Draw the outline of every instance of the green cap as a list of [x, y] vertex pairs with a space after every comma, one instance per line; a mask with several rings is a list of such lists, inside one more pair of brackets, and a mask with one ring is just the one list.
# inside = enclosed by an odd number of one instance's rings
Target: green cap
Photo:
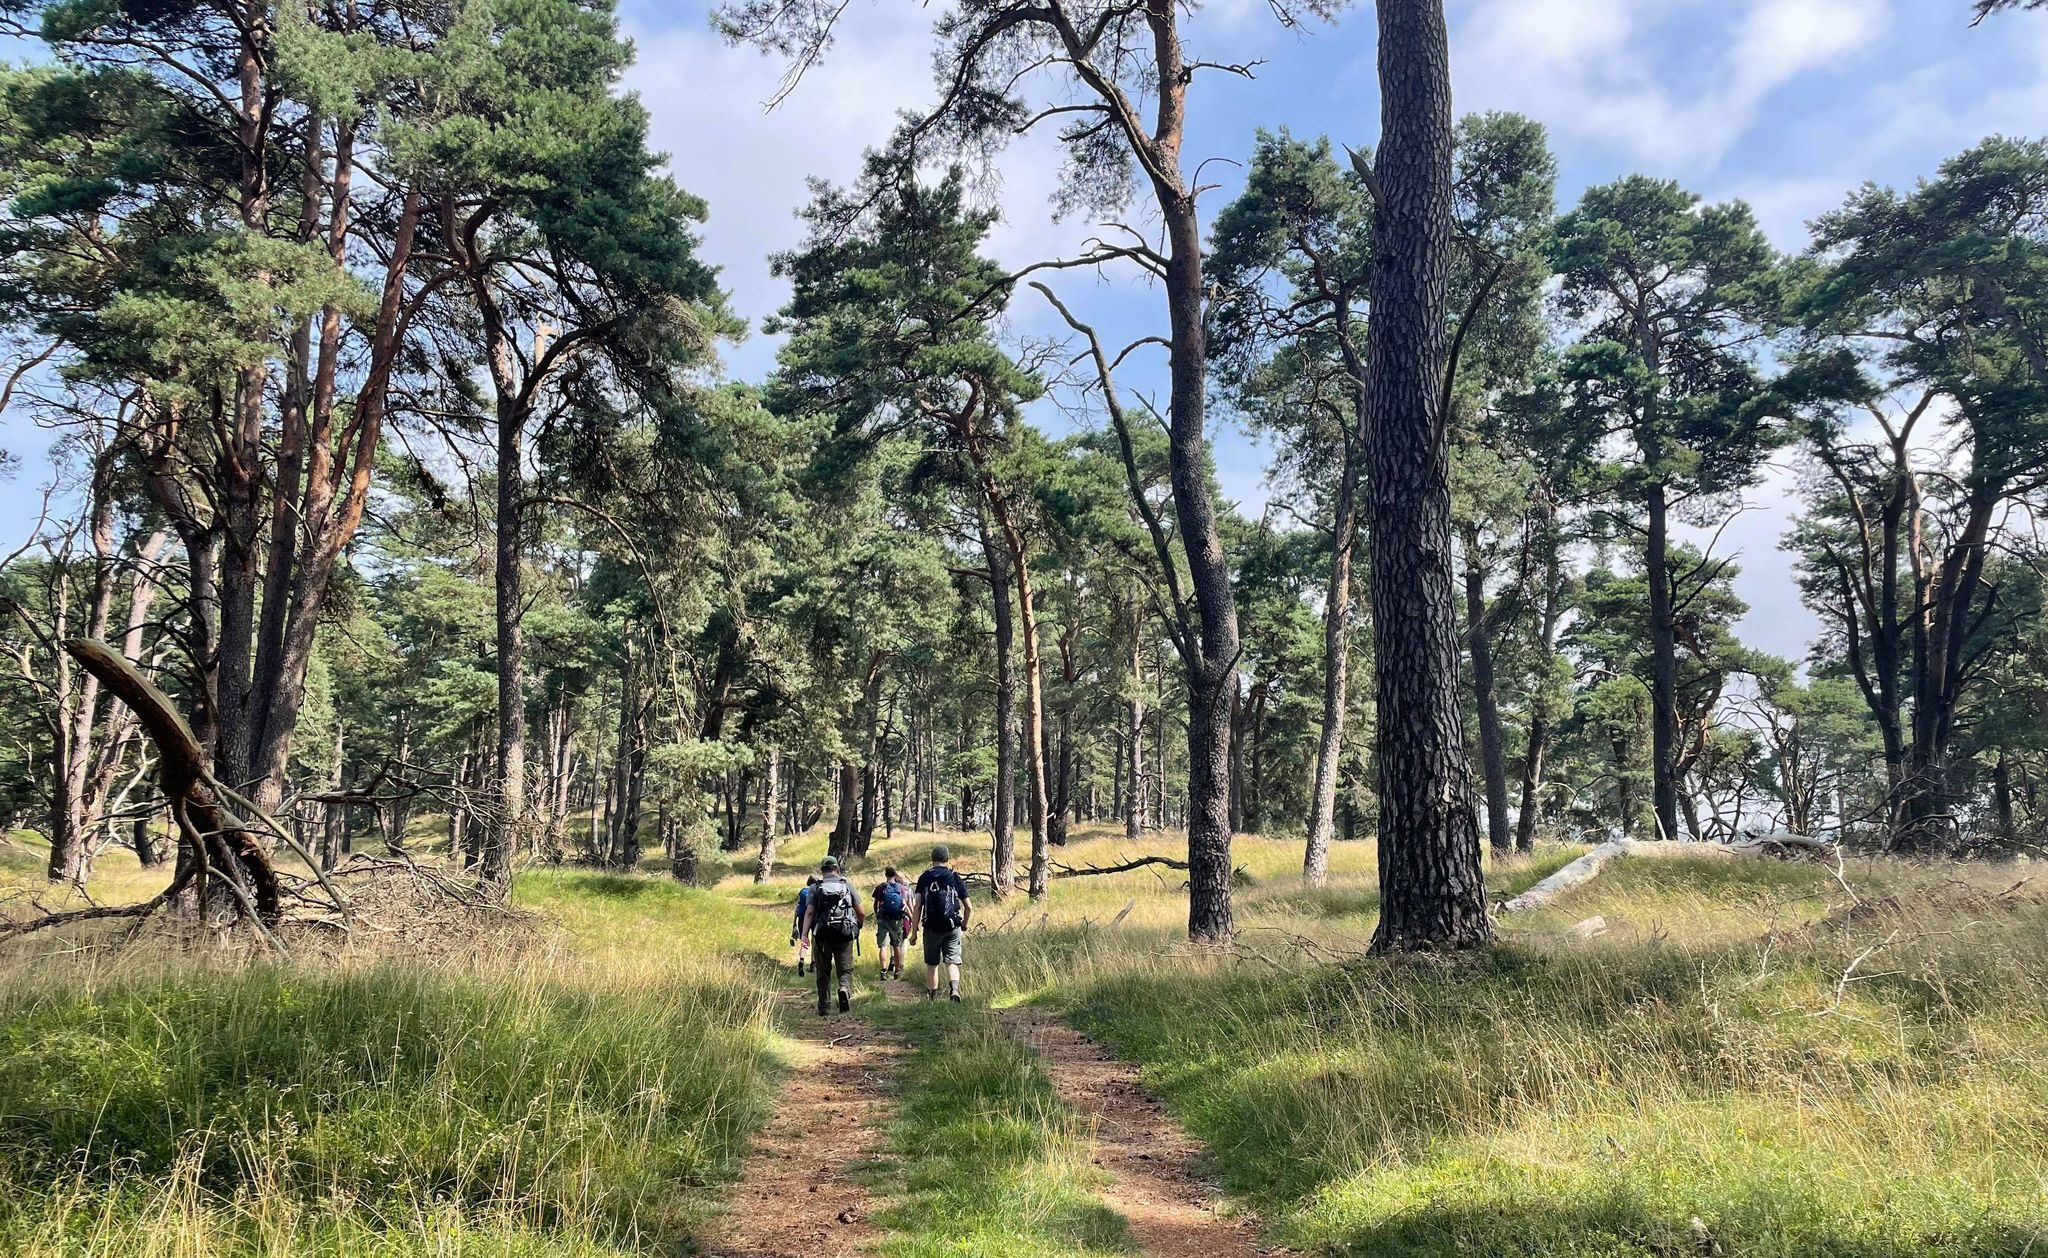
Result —
[[838, 869], [839, 865], [839, 860], [835, 856], [827, 855], [821, 861], [819, 867], [822, 870]]

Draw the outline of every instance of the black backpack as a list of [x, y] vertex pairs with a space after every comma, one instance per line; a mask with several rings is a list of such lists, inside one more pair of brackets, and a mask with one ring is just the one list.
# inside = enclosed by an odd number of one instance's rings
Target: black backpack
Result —
[[854, 889], [844, 878], [832, 876], [813, 889], [812, 905], [817, 932], [843, 940], [855, 939], [859, 932]]
[[961, 905], [959, 895], [950, 879], [933, 879], [923, 893], [922, 923], [925, 929], [958, 930], [961, 925]]

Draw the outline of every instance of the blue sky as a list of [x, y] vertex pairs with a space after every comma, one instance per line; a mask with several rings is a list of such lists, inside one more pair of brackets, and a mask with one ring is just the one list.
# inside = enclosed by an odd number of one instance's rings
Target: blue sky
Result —
[[[1584, 187], [1635, 171], [1677, 179], [1709, 199], [1746, 198], [1782, 249], [1804, 246], [1804, 222], [1865, 180], [1905, 185], [1988, 133], [2039, 134], [2048, 122], [2048, 15], [2012, 14], [1971, 29], [1968, 0], [1450, 0], [1457, 110], [1516, 109], [1547, 124], [1561, 165], [1560, 203], [1568, 205]], [[623, 0], [623, 17], [640, 55], [627, 84], [645, 100], [678, 182], [710, 202], [704, 252], [719, 265], [739, 311], [756, 322], [780, 303], [784, 289], [768, 274], [767, 255], [796, 243], [806, 176], [843, 180], [855, 173], [862, 148], [885, 139], [897, 111], [929, 100], [929, 10], [898, 0], [852, 0], [834, 50], [775, 112], [764, 111], [783, 68], [776, 60], [724, 45], [708, 28], [708, 4]], [[1360, 4], [1336, 23], [1290, 32], [1273, 21], [1263, 0], [1214, 0], [1189, 23], [1190, 54], [1216, 60], [1264, 59], [1252, 82], [1212, 74], [1196, 85], [1187, 155], [1241, 160], [1260, 126], [1370, 144], [1378, 128], [1371, 7]], [[1722, 537], [1746, 567], [1740, 588], [1753, 607], [1742, 632], [1754, 646], [1800, 656], [1814, 624], [1797, 602], [1777, 543], [1785, 525], [1792, 468], [1781, 462]], [[996, 196], [1005, 215], [991, 248], [1013, 265], [1079, 251], [1090, 227], [1050, 219], [1059, 157], [1049, 140], [1027, 138], [1001, 160]], [[1053, 279], [1067, 302], [1111, 335], [1140, 336], [1164, 321], [1157, 295], [1128, 276], [1067, 272]], [[22, 472], [0, 490], [0, 546], [10, 550], [29, 526], [46, 472], [42, 438], [24, 414], [0, 416], [0, 443], [25, 457]], [[1262, 452], [1226, 425], [1217, 427], [1217, 460], [1226, 492], [1253, 512], [1264, 499]], [[773, 342], [755, 335], [727, 356], [732, 376], [756, 380], [772, 364]], [[1019, 336], [1046, 336], [1060, 329], [1035, 293], [1014, 304], [1011, 329]], [[1127, 388], [1159, 390], [1161, 366], [1138, 354], [1128, 370]], [[1211, 214], [1234, 194], [1235, 168], [1219, 161], [1204, 176], [1226, 184], [1204, 202]]]
[[[1637, 171], [1676, 179], [1709, 200], [1747, 199], [1781, 249], [1803, 249], [1806, 222], [1866, 180], [1905, 185], [1991, 132], [2038, 135], [2048, 121], [2048, 16], [2016, 14], [1971, 28], [1967, 0], [1450, 0], [1456, 109], [1515, 109], [1547, 124], [1561, 165], [1560, 205], [1570, 205], [1585, 187]], [[705, 6], [628, 3], [625, 13], [641, 57], [630, 83], [647, 101], [678, 180], [710, 200], [706, 246], [746, 315], [770, 312], [783, 295], [764, 258], [796, 242], [804, 176], [851, 177], [862, 146], [885, 138], [897, 110], [926, 102], [931, 91], [926, 10], [894, 0], [853, 0], [831, 56], [772, 114], [759, 107], [776, 89], [781, 63], [723, 45], [706, 29]], [[1187, 158], [1243, 158], [1261, 126], [1370, 144], [1378, 128], [1372, 9], [1360, 4], [1334, 24], [1289, 32], [1273, 21], [1263, 0], [1217, 0], [1197, 13], [1187, 30], [1190, 55], [1218, 60], [1265, 59], [1251, 83], [1212, 75], [1196, 85]], [[1739, 590], [1752, 606], [1741, 632], [1751, 644], [1798, 659], [1816, 627], [1797, 599], [1779, 542], [1792, 506], [1793, 465], [1786, 454], [1721, 534], [1721, 549], [1740, 553]], [[1088, 224], [1054, 225], [1048, 203], [1059, 161], [1050, 143], [1024, 142], [1002, 161], [997, 255], [1014, 265], [1080, 250]], [[1164, 319], [1157, 294], [1131, 278], [1067, 273], [1052, 280], [1082, 316], [1128, 338], [1155, 330]], [[1262, 452], [1224, 423], [1213, 434], [1225, 491], [1251, 512], [1265, 499]], [[1034, 293], [1012, 306], [1013, 331], [1027, 337], [1061, 330]], [[758, 337], [730, 355], [735, 375], [755, 377], [772, 361], [773, 344]], [[1137, 355], [1128, 371], [1130, 387], [1160, 389], [1160, 364]], [[1211, 214], [1234, 194], [1235, 170], [1218, 162], [1204, 176], [1226, 183], [1204, 203]]]

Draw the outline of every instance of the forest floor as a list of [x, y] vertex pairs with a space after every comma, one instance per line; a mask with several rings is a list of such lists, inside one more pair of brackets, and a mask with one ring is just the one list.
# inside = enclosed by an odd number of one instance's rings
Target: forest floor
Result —
[[[1295, 841], [1240, 838], [1237, 948], [1190, 949], [1181, 881], [1157, 870], [1057, 880], [1044, 907], [983, 906], [968, 945], [964, 1003], [918, 1000], [915, 982], [879, 984], [866, 954], [852, 1016], [818, 1019], [788, 961], [786, 906], [825, 836], [791, 839], [770, 883], [754, 885], [746, 856], [705, 855], [703, 889], [680, 887], [663, 872], [528, 871], [516, 885], [517, 933], [279, 961], [163, 937], [112, 950], [90, 938], [0, 941], [0, 1252], [42, 1258], [83, 1254], [579, 1257], [679, 1254], [1030, 1258], [1255, 1253], [1653, 1258], [1712, 1253], [1767, 1258], [2001, 1258], [2048, 1252], [2048, 884], [2018, 866], [1857, 860], [1843, 870], [1764, 860], [1625, 860], [1551, 909], [1503, 917], [1497, 948], [1454, 960], [1367, 958], [1377, 905], [1371, 844], [1339, 844], [1329, 887], [1302, 887]], [[1505, 899], [1578, 854], [1560, 847], [1492, 864], [1489, 893]], [[1059, 858], [1077, 868], [1175, 847], [1084, 830]], [[162, 877], [110, 853], [92, 890], [102, 903], [145, 897]], [[0, 884], [42, 894], [34, 836], [0, 841]], [[916, 872], [934, 835], [899, 832], [869, 856]], [[987, 836], [947, 835], [963, 867], [984, 863]]]

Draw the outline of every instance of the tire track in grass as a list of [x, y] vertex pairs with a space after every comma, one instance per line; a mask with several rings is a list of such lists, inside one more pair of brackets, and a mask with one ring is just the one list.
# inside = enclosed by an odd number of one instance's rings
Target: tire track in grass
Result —
[[1254, 1219], [1221, 1215], [1219, 1194], [1197, 1171], [1205, 1146], [1183, 1131], [1142, 1083], [1134, 1067], [1107, 1052], [1047, 1010], [1024, 1006], [992, 1011], [1005, 1032], [1038, 1054], [1062, 1103], [1092, 1123], [1096, 1164], [1115, 1178], [1106, 1196], [1124, 1217], [1141, 1252], [1154, 1258], [1253, 1258], [1290, 1252], [1262, 1244]]

